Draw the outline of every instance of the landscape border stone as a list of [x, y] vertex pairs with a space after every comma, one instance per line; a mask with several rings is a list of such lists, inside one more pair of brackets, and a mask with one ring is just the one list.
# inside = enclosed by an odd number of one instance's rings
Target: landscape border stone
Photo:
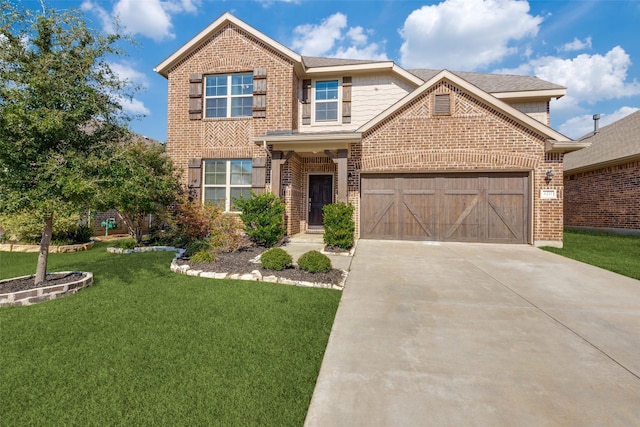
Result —
[[[54, 285], [14, 292], [0, 294], [0, 307], [9, 306], [26, 306], [72, 294], [73, 294], [93, 283], [93, 274], [90, 272], [76, 271], [67, 271], [63, 272], [55, 272], [59, 274], [84, 273], [84, 277], [76, 281], [64, 284]], [[28, 275], [9, 279], [0, 280], [0, 284], [12, 280], [32, 277], [32, 275]]]
[[[70, 253], [84, 251], [92, 249], [94, 245], [94, 240], [83, 244], [65, 245], [50, 245], [49, 249], [49, 253]], [[40, 248], [40, 245], [35, 245], [12, 243], [0, 244], [0, 251], [9, 252], [18, 252], [22, 253], [39, 252]]]

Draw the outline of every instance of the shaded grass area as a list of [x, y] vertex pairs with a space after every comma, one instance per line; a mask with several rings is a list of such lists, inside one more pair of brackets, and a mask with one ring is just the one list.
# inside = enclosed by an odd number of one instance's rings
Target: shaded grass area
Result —
[[[49, 271], [80, 270], [94, 272], [95, 284], [74, 295], [32, 306], [0, 308], [0, 417], [3, 425], [199, 425], [238, 426], [253, 425], [298, 426], [303, 424], [340, 297], [339, 291], [250, 282], [213, 280], [174, 274], [168, 270], [173, 253], [139, 253], [128, 255], [108, 254], [104, 243], [87, 252], [50, 255]], [[37, 254], [0, 253], [0, 279], [34, 273]]]
[[545, 247], [543, 249], [560, 255], [596, 266], [627, 276], [640, 280], [640, 237], [593, 231], [564, 230], [564, 244], [562, 249], [557, 248]]

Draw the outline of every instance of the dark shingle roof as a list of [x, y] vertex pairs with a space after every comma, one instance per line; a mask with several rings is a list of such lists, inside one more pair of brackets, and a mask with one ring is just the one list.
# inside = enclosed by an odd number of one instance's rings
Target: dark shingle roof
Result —
[[[486, 92], [490, 93], [531, 91], [557, 89], [566, 89], [565, 87], [531, 76], [510, 75], [502, 74], [491, 74], [470, 72], [452, 71], [455, 74]], [[438, 74], [442, 70], [418, 69], [412, 69], [408, 71], [426, 81]]]
[[591, 133], [579, 139], [580, 141], [587, 142], [591, 142], [591, 146], [565, 155], [564, 160], [564, 168], [565, 172], [581, 169], [595, 169], [598, 165], [613, 162], [619, 159], [623, 159], [636, 156], [640, 156], [640, 111], [635, 112], [607, 126], [601, 128], [595, 135]]

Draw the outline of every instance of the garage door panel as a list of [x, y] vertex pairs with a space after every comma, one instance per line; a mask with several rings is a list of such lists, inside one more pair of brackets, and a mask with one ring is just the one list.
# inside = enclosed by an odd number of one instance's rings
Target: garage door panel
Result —
[[408, 195], [406, 191], [402, 195], [402, 233], [401, 238], [415, 240], [432, 240], [436, 239], [435, 221], [436, 203], [436, 194], [434, 190], [418, 191], [413, 190]]
[[362, 175], [361, 232], [364, 238], [452, 241], [526, 243], [528, 239], [529, 197], [528, 193], [529, 183], [528, 173], [467, 173], [457, 174]]

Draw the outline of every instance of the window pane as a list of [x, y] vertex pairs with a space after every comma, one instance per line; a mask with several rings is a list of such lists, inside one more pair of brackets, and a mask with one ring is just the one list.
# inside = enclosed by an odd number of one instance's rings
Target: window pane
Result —
[[227, 96], [227, 76], [206, 76], [206, 89], [205, 96]]
[[214, 98], [212, 99], [206, 99], [206, 117], [226, 117], [227, 103], [227, 98]]
[[238, 98], [232, 98], [232, 102], [231, 117], [248, 117], [252, 116], [252, 97], [240, 97]]
[[234, 202], [234, 200], [241, 198], [245, 199], [245, 200], [250, 198], [251, 197], [250, 190], [249, 188], [233, 188], [233, 186], [230, 190], [231, 202], [231, 209], [232, 211], [239, 210], [235, 207]]
[[222, 160], [206, 160], [205, 163], [205, 185], [226, 185], [226, 161]]
[[250, 74], [244, 74], [240, 75], [232, 75], [232, 82], [231, 95], [245, 95], [252, 94], [253, 90], [253, 76]]
[[251, 185], [252, 177], [252, 160], [231, 160], [231, 185]]
[[338, 80], [333, 80], [331, 81], [320, 81], [316, 82], [316, 101], [331, 100], [338, 100]]
[[325, 102], [321, 103], [316, 103], [316, 121], [337, 121], [338, 106], [337, 102]]
[[209, 204], [216, 205], [219, 209], [224, 210], [225, 208], [225, 195], [226, 191], [224, 187], [205, 187], [204, 192], [205, 204]]

